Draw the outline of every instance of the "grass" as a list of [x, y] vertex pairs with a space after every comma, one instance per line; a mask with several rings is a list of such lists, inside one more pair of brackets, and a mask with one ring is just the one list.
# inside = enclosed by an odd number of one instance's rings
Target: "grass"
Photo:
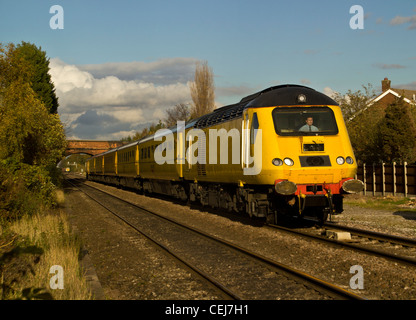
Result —
[[344, 203], [350, 205], [359, 206], [359, 207], [376, 209], [393, 210], [399, 211], [403, 210], [410, 211], [416, 211], [416, 199], [412, 198], [405, 197], [381, 196], [373, 196], [347, 195], [344, 199]]
[[[81, 268], [79, 262], [79, 255], [81, 246], [80, 242], [71, 231], [65, 213], [59, 209], [51, 209], [46, 212], [24, 217], [13, 222], [5, 228], [0, 229], [0, 299], [45, 299], [68, 300], [84, 300], [92, 298]], [[62, 274], [63, 289], [53, 289], [55, 283], [60, 281], [50, 282], [52, 278], [56, 279]], [[50, 273], [52, 266], [61, 266], [64, 273]]]

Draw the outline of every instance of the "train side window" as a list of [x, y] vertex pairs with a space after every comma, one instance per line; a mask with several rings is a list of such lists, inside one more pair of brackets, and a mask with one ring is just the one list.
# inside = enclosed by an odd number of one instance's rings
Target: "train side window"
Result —
[[259, 124], [258, 119], [256, 111], [254, 114], [253, 112], [252, 122], [250, 130], [250, 143], [253, 144], [254, 144], [256, 137], [256, 133], [258, 132], [254, 131], [259, 129]]

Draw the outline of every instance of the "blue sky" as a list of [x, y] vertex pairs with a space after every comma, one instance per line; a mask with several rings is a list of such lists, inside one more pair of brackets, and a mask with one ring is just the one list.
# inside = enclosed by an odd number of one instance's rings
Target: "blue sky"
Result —
[[[378, 91], [385, 76], [392, 80], [392, 86], [416, 90], [416, 2], [412, 0], [394, 1], [299, 1], [234, 0], [186, 1], [122, 1], [64, 0], [44, 1], [0, 0], [0, 43], [28, 41], [41, 46], [51, 60], [51, 74], [56, 86], [60, 104], [59, 112], [68, 129], [68, 136], [85, 139], [117, 139], [133, 133], [144, 125], [164, 117], [164, 111], [177, 103], [190, 101], [188, 81], [192, 81], [196, 60], [206, 60], [215, 73], [216, 101], [218, 106], [236, 102], [247, 95], [270, 86], [287, 83], [303, 84], [325, 93], [354, 91], [369, 83]], [[350, 29], [350, 20], [354, 15], [349, 12], [352, 5], [360, 5], [365, 12], [364, 29]], [[60, 5], [64, 10], [64, 29], [51, 29], [49, 23], [54, 14], [48, 13], [51, 5]]]

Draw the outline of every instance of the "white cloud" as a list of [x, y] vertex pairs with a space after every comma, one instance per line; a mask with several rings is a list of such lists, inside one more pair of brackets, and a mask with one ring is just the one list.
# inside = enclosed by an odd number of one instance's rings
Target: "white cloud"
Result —
[[399, 64], [386, 64], [380, 63], [376, 63], [371, 66], [381, 69], [403, 69], [407, 67]]
[[[86, 70], [82, 70], [77, 66], [67, 64], [59, 59], [55, 58], [50, 60], [50, 73], [56, 88], [56, 92], [59, 99], [59, 106], [58, 111], [62, 119], [66, 121], [72, 135], [82, 138], [112, 137], [116, 140], [122, 132], [130, 132], [140, 124], [156, 122], [164, 115], [164, 111], [178, 103], [186, 103], [191, 100], [188, 84], [189, 79], [184, 82], [177, 81], [179, 77], [174, 79], [172, 70], [175, 70], [175, 60], [182, 67], [186, 61], [190, 66], [190, 61], [170, 59], [153, 63], [138, 63], [142, 70], [157, 70], [158, 76], [165, 83], [159, 85], [141, 80], [127, 80], [111, 74], [108, 64], [91, 66], [90, 69], [109, 71], [110, 75], [98, 77]], [[119, 72], [112, 72], [121, 76], [125, 67], [130, 64], [111, 64], [112, 68], [119, 67]], [[168, 78], [176, 81], [169, 83]], [[140, 78], [139, 74], [136, 78]]]
[[416, 81], [413, 82], [405, 84], [399, 84], [394, 86], [394, 88], [401, 89], [412, 90], [416, 90]]
[[120, 109], [114, 110], [102, 110], [96, 113], [99, 115], [108, 115], [118, 120], [119, 121], [126, 123], [139, 123], [144, 120], [143, 110], [139, 109], [131, 109], [127, 107], [125, 107]]
[[191, 58], [180, 58], [168, 58], [162, 59], [152, 62], [143, 62], [139, 61], [127, 62], [122, 62], [87, 65], [78, 65], [79, 69], [90, 73], [97, 78], [102, 78], [111, 75], [123, 80], [135, 80], [159, 84], [166, 84], [180, 82], [185, 83], [193, 79], [197, 59]]
[[166, 114], [160, 109], [156, 109], [153, 113], [153, 117], [156, 119], [158, 119], [163, 120], [166, 116]]
[[397, 16], [390, 21], [390, 25], [398, 25], [410, 23], [409, 24], [408, 30], [411, 30], [416, 29], [416, 15], [415, 15], [407, 17]]
[[93, 79], [92, 75], [87, 72], [83, 72], [79, 70], [76, 66], [66, 64], [59, 59], [55, 58], [50, 60], [50, 73], [53, 81], [58, 90], [64, 93], [72, 90], [76, 88], [91, 88]]
[[326, 87], [323, 89], [323, 93], [331, 98], [334, 98], [335, 97], [337, 92], [331, 88], [330, 87]]

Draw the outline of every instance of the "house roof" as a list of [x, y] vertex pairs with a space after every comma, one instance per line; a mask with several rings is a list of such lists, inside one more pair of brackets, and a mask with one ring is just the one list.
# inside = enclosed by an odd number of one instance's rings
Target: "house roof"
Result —
[[403, 100], [411, 104], [415, 104], [416, 102], [414, 99], [416, 95], [416, 91], [412, 90], [396, 89], [388, 89], [378, 96], [371, 100], [369, 104], [371, 105], [376, 102], [381, 100], [382, 99], [387, 95], [390, 93], [398, 98], [402, 97], [403, 95]]
[[391, 94], [399, 98], [403, 96], [404, 101], [412, 105], [416, 105], [416, 90], [399, 89], [389, 88], [382, 93], [378, 96], [368, 102], [367, 106], [361, 110], [360, 110], [348, 119], [348, 121], [351, 121], [358, 115], [362, 112], [366, 110], [375, 103], [379, 101], [389, 94]]
[[416, 102], [416, 91], [414, 90], [396, 89], [390, 88], [372, 100], [370, 101], [369, 105], [371, 105], [374, 103], [379, 101], [387, 95], [389, 94], [393, 94], [395, 96], [399, 98], [399, 97], [403, 96], [405, 102], [409, 103], [410, 104], [415, 104]]

